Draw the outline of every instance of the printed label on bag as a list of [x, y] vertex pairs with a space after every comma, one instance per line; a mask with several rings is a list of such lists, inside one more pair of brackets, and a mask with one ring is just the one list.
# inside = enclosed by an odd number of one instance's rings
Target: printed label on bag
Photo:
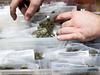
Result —
[[88, 68], [88, 65], [80, 65], [67, 63], [52, 63], [52, 69], [60, 68], [61, 69], [83, 69]]
[[60, 51], [59, 56], [65, 57], [78, 56], [85, 57], [89, 57], [89, 51], [79, 51], [77, 52], [61, 52]]
[[28, 49], [28, 50], [14, 51], [6, 54], [4, 58], [4, 63], [8, 63], [13, 62], [17, 63], [18, 62], [26, 61], [30, 62], [34, 60], [34, 50], [32, 49]]

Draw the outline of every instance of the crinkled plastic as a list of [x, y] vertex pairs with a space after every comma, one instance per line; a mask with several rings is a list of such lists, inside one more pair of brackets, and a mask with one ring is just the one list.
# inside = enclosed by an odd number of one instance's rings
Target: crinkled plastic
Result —
[[[68, 58], [65, 59], [67, 60], [62, 60], [64, 59], [57, 61], [55, 61], [51, 63], [51, 68], [56, 72], [58, 72], [64, 70], [63, 73], [68, 73], [66, 72], [65, 71], [65, 70], [69, 72], [70, 73], [71, 72], [72, 73], [77, 73], [79, 71], [80, 68], [80, 71], [86, 73], [84, 72], [93, 71], [98, 71], [99, 69], [100, 64], [98, 62], [100, 61], [96, 62], [100, 57], [93, 57], [95, 58], [87, 57], [89, 58], [84, 58], [84, 63], [82, 63], [82, 57], [81, 60], [80, 58], [81, 62], [76, 63], [75, 58], [74, 59], [70, 59], [68, 60]], [[70, 60], [72, 61], [68, 61]], [[92, 61], [93, 61], [93, 62], [92, 63]], [[76, 71], [77, 71], [77, 72], [76, 72]]]
[[[0, 70], [0, 73], [3, 74], [39, 74], [47, 75], [54, 74], [54, 75], [59, 74], [63, 75], [68, 74], [68, 75], [88, 74], [88, 71], [92, 71], [92, 74], [90, 72], [90, 75], [93, 75], [91, 74], [95, 75], [93, 71], [97, 71], [96, 74], [98, 74], [99, 68], [100, 66], [99, 61], [100, 63], [100, 58], [98, 55], [90, 56], [86, 58], [84, 58], [80, 57], [76, 59], [75, 57], [73, 58], [63, 58], [59, 59], [59, 55], [58, 57], [59, 52], [64, 52], [68, 49], [73, 49], [71, 50], [78, 49], [80, 50], [78, 51], [82, 51], [89, 50], [89, 52], [92, 52], [94, 50], [99, 52], [99, 50], [97, 49], [92, 48], [88, 47], [83, 44], [79, 43], [77, 43], [78, 41], [71, 42], [65, 43], [68, 41], [58, 41], [56, 37], [56, 36], [52, 38], [37, 38], [33, 36], [29, 35], [33, 32], [38, 29], [34, 29], [34, 27], [38, 27], [40, 22], [45, 20], [45, 19], [49, 17], [51, 19], [52, 19], [59, 14], [63, 12], [72, 11], [76, 11], [77, 7], [76, 9], [77, 4], [76, 6], [67, 6], [66, 7], [67, 3], [59, 2], [52, 2], [49, 4], [45, 4], [45, 3], [39, 8], [43, 8], [39, 10], [42, 11], [37, 13], [36, 13], [29, 22], [26, 22], [24, 19], [24, 17], [18, 10], [17, 13], [18, 16], [17, 21], [13, 22], [13, 21], [9, 14], [8, 16], [9, 13], [7, 13], [8, 9], [3, 9], [3, 8], [3, 4], [1, 8], [4, 10], [0, 11], [0, 16], [1, 32], [3, 36], [1, 40], [0, 38], [0, 50], [7, 50], [10, 52], [17, 50], [18, 51], [28, 49], [34, 49], [34, 53], [38, 52], [43, 59], [35, 60], [34, 59], [33, 63], [29, 63], [29, 61], [19, 60], [20, 59], [18, 58], [12, 60], [16, 61], [16, 59], [18, 63], [18, 61], [21, 63], [19, 64], [15, 63], [11, 61], [8, 62], [11, 64], [4, 63], [6, 64], [0, 64], [4, 67], [13, 67], [17, 68], [14, 70]], [[56, 60], [62, 60], [60, 59], [64, 60], [63, 62], [63, 64], [65, 60], [68, 60], [70, 64], [82, 64], [86, 65], [87, 64], [91, 66], [96, 66], [94, 67], [89, 67], [85, 69], [81, 68], [82, 69], [60, 69], [62, 68], [56, 69], [52, 69], [51, 64], [53, 61], [56, 62]], [[56, 31], [60, 28], [61, 24], [60, 22], [59, 24], [55, 24], [54, 30], [53, 31], [55, 35], [56, 33]], [[24, 70], [18, 69], [21, 67], [25, 67], [27, 66], [31, 69]], [[81, 8], [86, 10], [89, 8], [85, 8], [85, 6]], [[0, 52], [1, 55], [0, 56], [3, 57], [4, 55]], [[8, 6], [4, 7], [4, 8], [8, 8]], [[6, 35], [4, 37], [4, 31]], [[49, 11], [47, 11], [48, 9], [46, 8], [49, 8]], [[9, 26], [12, 26], [10, 29]], [[57, 8], [61, 8], [60, 10]], [[88, 5], [89, 4], [85, 5], [88, 6]], [[26, 59], [29, 60], [29, 59], [30, 58]], [[36, 23], [38, 24], [33, 24]], [[3, 38], [5, 37], [6, 39]], [[5, 21], [6, 19], [6, 23]], [[1, 61], [1, 57], [0, 59]]]
[[[100, 51], [97, 49], [89, 47], [79, 43], [69, 43], [71, 44], [67, 44], [66, 49], [77, 50], [82, 51], [86, 51], [87, 49], [92, 56], [91, 52], [92, 53], [94, 52], [92, 51], [97, 51], [98, 52], [97, 55], [99, 55]], [[93, 55], [94, 55], [95, 54], [93, 54]]]

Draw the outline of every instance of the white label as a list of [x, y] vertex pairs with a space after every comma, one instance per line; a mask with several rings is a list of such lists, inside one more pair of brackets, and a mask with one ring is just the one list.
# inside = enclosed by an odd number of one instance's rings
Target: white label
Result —
[[80, 65], [67, 63], [52, 63], [52, 67], [50, 68], [55, 69], [84, 69], [88, 68], [88, 65]]
[[65, 57], [78, 56], [85, 57], [89, 57], [89, 51], [79, 51], [77, 52], [61, 52], [60, 51], [59, 56]]
[[4, 63], [9, 63], [16, 62], [16, 63], [20, 61], [24, 61], [31, 62], [34, 60], [34, 50], [32, 49], [27, 50], [17, 51], [11, 52], [7, 54], [6, 55], [4, 58]]
[[11, 57], [9, 56], [15, 56], [19, 57], [28, 55], [34, 52], [32, 51], [34, 50], [24, 50], [22, 51], [15, 51], [7, 54], [7, 56]]

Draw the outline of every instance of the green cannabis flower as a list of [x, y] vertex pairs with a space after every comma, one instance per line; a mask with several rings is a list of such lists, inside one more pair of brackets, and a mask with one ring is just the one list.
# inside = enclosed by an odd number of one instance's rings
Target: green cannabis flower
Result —
[[39, 54], [41, 53], [37, 52], [35, 54], [35, 58], [36, 60], [43, 59], [43, 57]]
[[97, 51], [92, 51], [91, 54], [99, 54], [99, 52]]
[[77, 49], [73, 50], [69, 49], [67, 49], [66, 52], [71, 52], [80, 51]]
[[19, 69], [29, 69], [26, 67], [22, 67]]

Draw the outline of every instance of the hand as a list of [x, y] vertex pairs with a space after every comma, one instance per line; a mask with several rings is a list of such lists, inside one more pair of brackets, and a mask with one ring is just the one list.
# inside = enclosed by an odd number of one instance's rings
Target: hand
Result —
[[72, 40], [85, 41], [89, 41], [97, 38], [100, 37], [100, 16], [90, 12], [86, 11], [74, 11], [70, 12], [67, 12], [59, 14], [59, 15], [52, 20], [55, 22], [62, 20], [66, 20], [70, 19], [70, 20], [63, 23], [60, 28], [57, 32], [56, 34], [58, 35], [57, 38], [59, 40]]
[[[16, 20], [17, 16], [16, 13], [16, 9], [18, 6], [20, 10], [25, 17], [25, 18], [27, 21], [31, 19], [31, 18], [35, 13], [38, 9], [41, 4], [42, 4], [43, 0], [12, 0], [10, 7], [10, 12], [13, 19]], [[29, 6], [28, 9], [24, 6]]]

